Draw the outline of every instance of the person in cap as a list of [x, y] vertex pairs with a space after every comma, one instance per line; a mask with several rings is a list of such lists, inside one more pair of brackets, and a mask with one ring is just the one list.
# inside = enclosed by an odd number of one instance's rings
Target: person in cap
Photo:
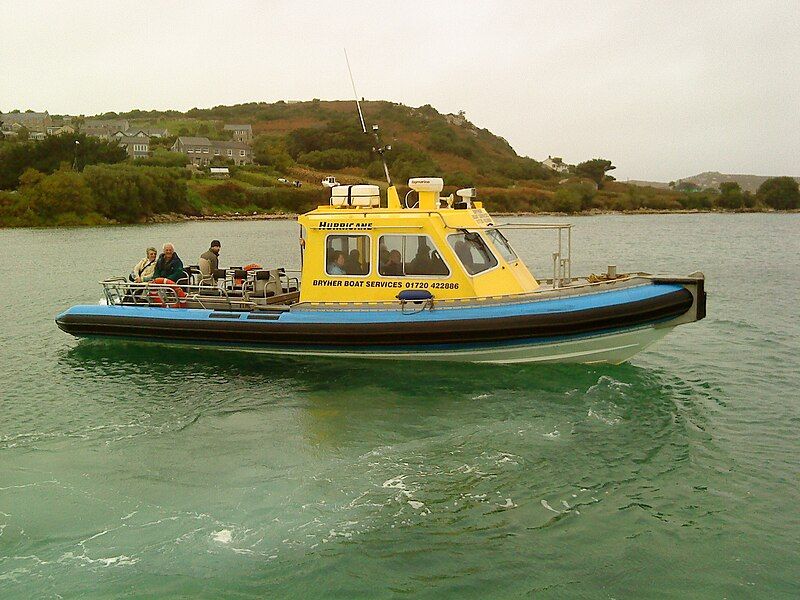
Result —
[[213, 240], [208, 251], [204, 252], [199, 259], [199, 267], [201, 275], [200, 285], [209, 285], [214, 286], [218, 283], [214, 276], [219, 267], [219, 253], [221, 248], [221, 244], [219, 240]]

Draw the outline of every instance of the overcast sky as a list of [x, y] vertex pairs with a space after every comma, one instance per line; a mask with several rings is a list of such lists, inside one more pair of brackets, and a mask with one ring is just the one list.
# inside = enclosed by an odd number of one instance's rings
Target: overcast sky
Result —
[[541, 160], [552, 154], [572, 163], [599, 156], [614, 161], [617, 177], [667, 181], [708, 170], [769, 175], [800, 175], [800, 0], [777, 2], [460, 2], [301, 2], [151, 1], [51, 2], [0, 0], [3, 26], [0, 36], [0, 110], [33, 109], [59, 114], [90, 114], [134, 109], [181, 109], [256, 101], [352, 98], [342, 47], [347, 47], [360, 96], [417, 106], [429, 103], [442, 112], [464, 111], [472, 122], [506, 138], [518, 152]]

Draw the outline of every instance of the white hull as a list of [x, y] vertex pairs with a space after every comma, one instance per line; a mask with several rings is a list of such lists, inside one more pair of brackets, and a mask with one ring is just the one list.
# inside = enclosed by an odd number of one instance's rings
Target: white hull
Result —
[[218, 350], [243, 351], [265, 354], [301, 356], [374, 359], [442, 361], [506, 364], [515, 363], [603, 363], [620, 364], [665, 336], [674, 326], [662, 324], [658, 326], [651, 325], [614, 333], [609, 333], [583, 337], [579, 339], [488, 348], [475, 348], [467, 350], [417, 351], [363, 351], [338, 349], [334, 351], [274, 349], [269, 348], [213, 346]]

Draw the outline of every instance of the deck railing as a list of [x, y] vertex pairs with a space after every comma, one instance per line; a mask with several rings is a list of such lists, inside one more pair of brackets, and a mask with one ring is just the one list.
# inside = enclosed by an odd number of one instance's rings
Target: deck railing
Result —
[[[491, 229], [495, 228], [502, 229], [523, 229], [546, 230], [557, 230], [557, 247], [556, 251], [552, 253], [553, 263], [553, 287], [556, 288], [567, 285], [572, 281], [571, 270], [571, 236], [572, 224], [568, 223], [506, 223], [486, 228]], [[564, 242], [566, 242], [566, 257], [564, 254]]]

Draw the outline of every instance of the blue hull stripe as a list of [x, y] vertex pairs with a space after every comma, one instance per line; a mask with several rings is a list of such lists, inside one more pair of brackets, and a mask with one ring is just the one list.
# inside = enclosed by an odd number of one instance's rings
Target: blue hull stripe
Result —
[[[289, 311], [282, 313], [274, 322], [290, 324], [348, 324], [429, 322], [470, 319], [491, 319], [541, 314], [567, 313], [589, 309], [616, 306], [655, 298], [681, 290], [683, 286], [675, 284], [663, 284], [659, 283], [568, 297], [519, 303], [499, 304], [488, 304], [482, 307], [447, 308], [435, 305], [434, 309], [411, 314], [403, 314], [398, 308], [385, 310], [365, 310], [337, 309]], [[159, 307], [109, 306], [99, 305], [77, 305], [58, 315], [57, 319], [70, 315], [86, 315], [116, 317], [160, 319], [176, 321], [216, 320], [209, 315], [216, 311], [201, 309], [184, 309]], [[246, 320], [247, 313], [242, 313], [240, 320]], [[229, 322], [237, 319], [226, 318], [219, 320]]]

